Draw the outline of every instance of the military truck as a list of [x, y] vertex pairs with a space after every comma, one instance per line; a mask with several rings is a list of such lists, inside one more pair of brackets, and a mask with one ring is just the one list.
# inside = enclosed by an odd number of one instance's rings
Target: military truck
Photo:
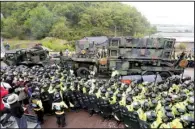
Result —
[[166, 78], [174, 74], [177, 75], [181, 74], [183, 72], [183, 68], [180, 67], [178, 61], [182, 60], [177, 60], [176, 62], [172, 62], [171, 57], [173, 53], [174, 49], [175, 39], [169, 38], [143, 38], [121, 37], [113, 37], [108, 39], [108, 44], [103, 53], [106, 53], [105, 56], [100, 56], [100, 59], [97, 55], [99, 50], [94, 44], [84, 43], [83, 44], [84, 47], [81, 48], [77, 41], [76, 48], [77, 54], [72, 59], [74, 63], [74, 67], [75, 73], [79, 76], [85, 76], [89, 74], [90, 70], [94, 70], [97, 75], [105, 74], [110, 76], [113, 69], [118, 70], [122, 76], [131, 75], [151, 75], [159, 72], [162, 78]]
[[36, 65], [38, 65], [43, 66], [43, 65], [48, 63], [49, 62], [48, 53], [48, 52], [40, 47], [38, 48], [22, 49], [17, 49], [6, 51], [5, 56], [3, 61], [8, 65], [25, 65], [29, 67]]

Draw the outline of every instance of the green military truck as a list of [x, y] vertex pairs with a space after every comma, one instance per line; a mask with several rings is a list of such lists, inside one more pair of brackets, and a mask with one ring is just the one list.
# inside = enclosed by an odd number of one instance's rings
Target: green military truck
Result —
[[81, 41], [76, 41], [76, 54], [71, 58], [74, 70], [77, 75], [83, 77], [88, 75], [93, 70], [96, 75], [105, 75], [110, 76], [113, 69], [117, 70], [122, 76], [133, 75], [154, 75], [157, 71], [161, 76], [162, 78], [166, 78], [174, 74], [179, 76], [183, 72], [183, 68], [179, 65], [181, 61], [185, 63], [182, 59], [178, 59], [174, 63], [171, 58], [174, 50], [175, 39], [169, 38], [143, 38], [121, 37], [113, 37], [108, 39], [107, 44], [99, 45], [95, 42]]
[[35, 48], [25, 49], [18, 49], [10, 50], [5, 52], [5, 56], [3, 60], [7, 65], [24, 65], [30, 67], [36, 65], [45, 66], [43, 65], [48, 64], [49, 60], [48, 56], [48, 52], [45, 50], [39, 47], [40, 48], [36, 47]]

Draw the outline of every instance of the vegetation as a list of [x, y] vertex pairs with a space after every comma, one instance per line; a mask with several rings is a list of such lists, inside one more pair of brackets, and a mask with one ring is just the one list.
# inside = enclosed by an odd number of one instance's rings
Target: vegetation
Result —
[[181, 43], [178, 45], [178, 49], [182, 50], [186, 50], [187, 46], [185, 43]]
[[[147, 35], [152, 34], [156, 32], [156, 28], [151, 26], [145, 17], [132, 6], [123, 4], [119, 2], [1, 2], [1, 13], [3, 14], [3, 18], [1, 20], [1, 33], [4, 38], [16, 38], [22, 40], [41, 40], [44, 45], [54, 49], [59, 50], [67, 48], [72, 48], [73, 45], [69, 44], [69, 45], [57, 44], [55, 43], [59, 41], [54, 41], [55, 38], [71, 41], [77, 40], [82, 38], [86, 36], [114, 36], [116, 31], [117, 36], [126, 35], [130, 36], [141, 37]], [[54, 37], [52, 40], [47, 38], [46, 37]], [[47, 41], [43, 40], [45, 37]]]

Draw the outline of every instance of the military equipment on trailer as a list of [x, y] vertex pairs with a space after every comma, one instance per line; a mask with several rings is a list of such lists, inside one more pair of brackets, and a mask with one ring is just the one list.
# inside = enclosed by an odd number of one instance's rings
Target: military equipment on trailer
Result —
[[36, 65], [38, 65], [42, 66], [47, 63], [48, 63], [49, 60], [48, 55], [48, 51], [45, 50], [40, 47], [40, 48], [21, 49], [18, 49], [6, 51], [5, 55], [4, 62], [9, 65], [25, 65], [30, 67]]
[[183, 60], [181, 59], [177, 60], [176, 62], [172, 62], [171, 57], [173, 53], [174, 49], [175, 39], [171, 38], [143, 38], [121, 37], [113, 37], [108, 39], [108, 45], [104, 48], [101, 49], [102, 54], [106, 54], [103, 56], [97, 56], [100, 49], [95, 47], [94, 43], [90, 45], [89, 43], [83, 42], [83, 47], [78, 46], [78, 41], [76, 44], [76, 50], [77, 54], [72, 59], [74, 63], [74, 69], [78, 76], [85, 76], [89, 74], [92, 69], [97, 74], [103, 75], [101, 74], [111, 75], [113, 68], [119, 72], [121, 76], [132, 75], [153, 75], [158, 71], [163, 79], [168, 77], [174, 74], [178, 75], [182, 73], [183, 69], [179, 65], [179, 61]]

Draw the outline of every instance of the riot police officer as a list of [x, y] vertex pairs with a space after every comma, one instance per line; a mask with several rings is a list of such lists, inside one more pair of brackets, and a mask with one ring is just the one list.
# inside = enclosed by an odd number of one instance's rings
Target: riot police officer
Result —
[[66, 126], [65, 117], [65, 110], [64, 112], [65, 108], [69, 108], [67, 106], [63, 101], [61, 96], [59, 92], [57, 92], [56, 94], [55, 92], [54, 99], [54, 100], [52, 104], [52, 108], [54, 111], [56, 115], [58, 127], [63, 126], [61, 127], [65, 127]]
[[44, 116], [44, 111], [40, 97], [40, 93], [38, 92], [33, 92], [32, 94], [31, 103], [34, 111], [37, 115], [38, 119], [38, 123], [39, 121], [42, 125], [44, 122], [43, 118]]
[[53, 107], [51, 107], [52, 105], [51, 106], [52, 102], [50, 98], [51, 98], [48, 91], [49, 87], [49, 82], [46, 83], [46, 84], [41, 87], [41, 100], [43, 104], [44, 109], [44, 113], [47, 113], [52, 114], [51, 108]]

